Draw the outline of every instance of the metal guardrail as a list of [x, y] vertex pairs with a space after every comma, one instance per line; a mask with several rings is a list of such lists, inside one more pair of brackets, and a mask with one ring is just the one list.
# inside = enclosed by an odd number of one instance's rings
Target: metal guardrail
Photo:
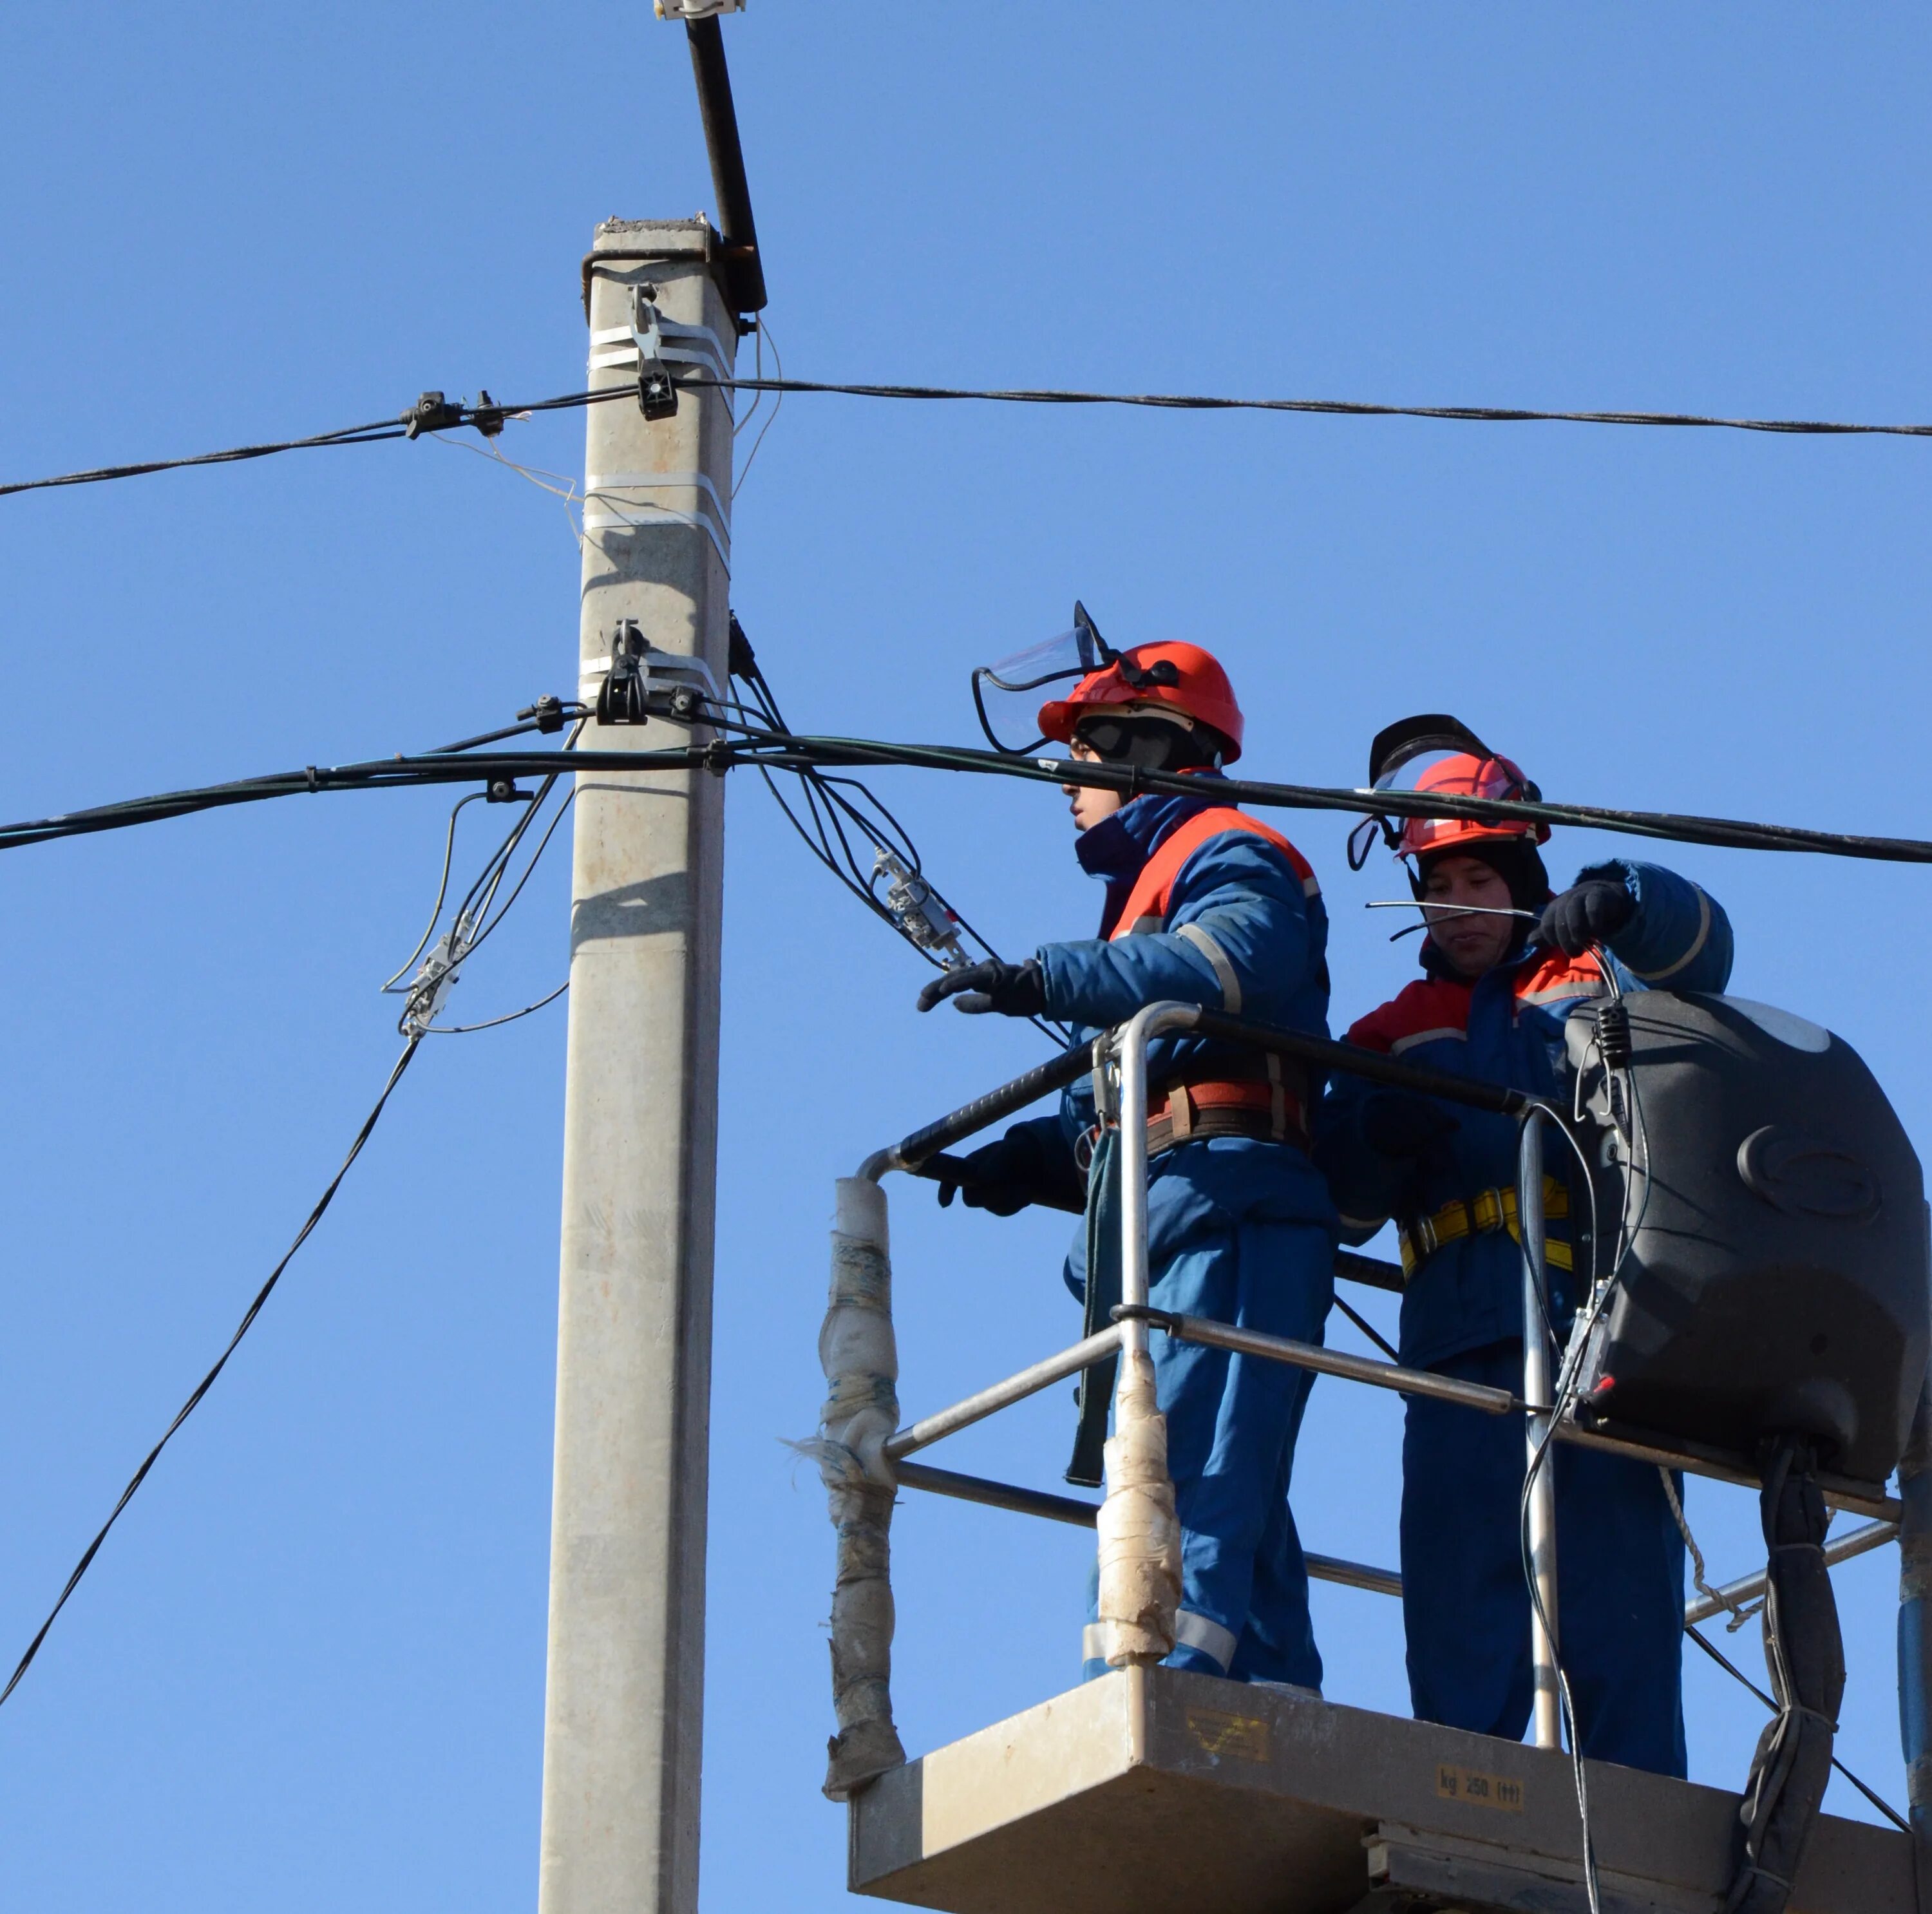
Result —
[[[890, 1436], [882, 1450], [899, 1486], [1078, 1526], [1106, 1526], [1101, 1504], [910, 1462], [910, 1455], [1112, 1355], [1144, 1356], [1151, 1331], [1408, 1395], [1426, 1395], [1490, 1414], [1525, 1413], [1530, 1458], [1550, 1441], [1588, 1448], [1742, 1486], [1761, 1486], [1752, 1457], [1648, 1434], [1639, 1438], [1552, 1418], [1551, 1356], [1546, 1337], [1526, 1332], [1546, 1316], [1543, 1247], [1543, 1125], [1562, 1118], [1530, 1094], [1426, 1070], [1354, 1047], [1182, 1004], [1160, 1003], [1145, 1007], [1126, 1024], [992, 1090], [867, 1159], [859, 1176], [873, 1183], [893, 1170], [970, 1186], [972, 1174], [950, 1147], [1093, 1071], [1109, 1080], [1121, 1148], [1122, 1300], [1112, 1327]], [[1150, 1306], [1147, 1211], [1149, 1043], [1177, 1031], [1204, 1036], [1519, 1119], [1521, 1124], [1518, 1199], [1524, 1267], [1525, 1375], [1520, 1394]], [[1530, 1556], [1539, 1599], [1532, 1603], [1534, 1740], [1540, 1747], [1560, 1746], [1556, 1661], [1551, 1638], [1558, 1613], [1553, 1470], [1540, 1467], [1529, 1497]], [[1903, 1500], [1878, 1486], [1821, 1473], [1816, 1479], [1829, 1504], [1873, 1518], [1867, 1526], [1828, 1544], [1828, 1562], [1847, 1561], [1920, 1526]], [[1393, 1571], [1310, 1552], [1308, 1570], [1315, 1579], [1399, 1597], [1402, 1581]], [[1686, 1604], [1686, 1628], [1763, 1592], [1762, 1570]], [[1392, 1265], [1342, 1251], [1336, 1274], [1398, 1291], [1402, 1274]], [[1900, 1475], [1912, 1501], [1932, 1504], [1904, 1464]], [[1922, 1412], [1928, 1439], [1932, 1439], [1932, 1412]], [[1932, 1723], [1932, 1696], [1917, 1710]]]

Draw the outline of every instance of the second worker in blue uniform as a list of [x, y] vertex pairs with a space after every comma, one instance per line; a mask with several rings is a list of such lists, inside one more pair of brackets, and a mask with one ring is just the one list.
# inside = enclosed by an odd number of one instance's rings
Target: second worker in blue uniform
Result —
[[[1571, 889], [1553, 898], [1538, 850], [1547, 826], [1418, 817], [1386, 828], [1425, 912], [1421, 978], [1354, 1024], [1348, 1040], [1404, 1061], [1548, 1096], [1557, 1091], [1566, 1018], [1606, 992], [1606, 962], [1622, 988], [1721, 992], [1731, 970], [1732, 932], [1721, 908], [1697, 886], [1658, 866], [1618, 860], [1583, 872]], [[1403, 1364], [1520, 1393], [1523, 1378], [1523, 1278], [1516, 1219], [1516, 1128], [1514, 1120], [1336, 1075], [1321, 1112], [1317, 1158], [1329, 1176], [1346, 1240], [1361, 1242], [1392, 1217], [1400, 1223], [1405, 1271], [1399, 1347]], [[1490, 1735], [1520, 1739], [1532, 1707], [1530, 1617], [1520, 1519], [1526, 1466], [1523, 1421], [1412, 1396], [1406, 1402], [1400, 1540], [1408, 1676], [1418, 1717]], [[1574, 1695], [1582, 1751], [1591, 1756], [1682, 1778], [1687, 1766], [1681, 1694], [1684, 1541], [1660, 1471], [1626, 1459], [1560, 1445], [1555, 1450], [1560, 1656]], [[1410, 790], [1508, 800], [1535, 795], [1516, 766], [1486, 749], [1410, 749], [1386, 744], [1407, 727], [1378, 738], [1371, 773], [1387, 788], [1406, 769]], [[1586, 1282], [1586, 1191], [1566, 1162], [1553, 1158], [1545, 1192], [1550, 1313], [1556, 1338], [1566, 1336]], [[1410, 721], [1424, 744], [1454, 720]]]

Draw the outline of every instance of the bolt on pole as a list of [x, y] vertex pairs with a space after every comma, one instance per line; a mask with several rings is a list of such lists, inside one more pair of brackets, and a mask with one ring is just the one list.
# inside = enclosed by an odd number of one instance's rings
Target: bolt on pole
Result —
[[[554, 1475], [539, 1893], [540, 1914], [692, 1914], [697, 1908], [723, 824], [723, 781], [704, 771], [579, 774], [575, 802]], [[666, 395], [658, 384], [648, 407], [628, 397], [588, 406], [579, 693], [593, 704], [622, 620], [655, 650], [702, 662], [721, 688], [727, 680], [731, 424], [728, 394], [709, 388]], [[604, 223], [584, 267], [592, 386], [644, 386], [658, 351], [673, 371], [730, 377], [737, 332], [718, 282], [718, 234], [704, 221]], [[673, 741], [670, 724], [590, 724], [584, 748], [646, 750]]]

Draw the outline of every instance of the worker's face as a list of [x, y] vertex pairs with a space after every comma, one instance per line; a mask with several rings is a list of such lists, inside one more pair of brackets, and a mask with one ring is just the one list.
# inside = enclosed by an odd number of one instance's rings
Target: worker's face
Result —
[[1504, 958], [1513, 939], [1516, 920], [1507, 916], [1456, 914], [1453, 907], [1474, 907], [1488, 910], [1508, 910], [1513, 902], [1506, 880], [1488, 864], [1473, 856], [1450, 856], [1433, 860], [1424, 882], [1424, 916], [1430, 926], [1429, 936], [1452, 970], [1463, 980], [1474, 980]]
[[[1077, 832], [1084, 832], [1120, 810], [1124, 800], [1120, 792], [1066, 783], [1061, 787], [1069, 796], [1072, 814]], [[1077, 740], [1070, 746], [1070, 755], [1076, 761], [1095, 763], [1103, 761], [1090, 746]]]

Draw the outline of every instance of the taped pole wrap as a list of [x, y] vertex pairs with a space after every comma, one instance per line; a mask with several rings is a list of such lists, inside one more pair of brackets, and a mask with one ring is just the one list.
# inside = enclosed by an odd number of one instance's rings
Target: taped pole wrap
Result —
[[[1167, 1424], [1160, 1409], [1144, 1320], [1124, 1320], [1114, 1401], [1114, 1432], [1104, 1446], [1106, 1495], [1098, 1514], [1098, 1617], [1106, 1627], [1106, 1660], [1112, 1668], [1156, 1664], [1173, 1651], [1181, 1587], [1181, 1546], [1174, 1487], [1167, 1468]], [[1144, 1308], [1149, 1301], [1147, 1125], [1147, 1047], [1150, 1028], [1170, 1006], [1154, 1005], [1141, 1010], [1120, 1035], [1112, 1054], [1118, 1073], [1118, 1128], [1106, 1146], [1106, 1167], [1117, 1166], [1120, 1291], [1124, 1304]], [[1094, 1077], [1096, 1108], [1106, 1111], [1114, 1096], [1105, 1052], [1096, 1043]]]
[[883, 1447], [898, 1425], [896, 1348], [891, 1317], [891, 1282], [886, 1197], [877, 1183], [862, 1178], [838, 1180], [828, 1306], [818, 1347], [828, 1388], [815, 1449], [837, 1538], [837, 1564], [830, 1626], [833, 1699], [838, 1731], [829, 1742], [825, 1795], [842, 1802], [878, 1774], [904, 1763], [904, 1752], [892, 1720], [889, 1682], [895, 1611], [890, 1581], [890, 1526], [896, 1484]]
[[1108, 1626], [1106, 1661], [1112, 1668], [1159, 1662], [1172, 1651], [1181, 1585], [1180, 1537], [1173, 1485], [1168, 1473], [1166, 1421], [1158, 1408], [1152, 1360], [1144, 1347], [1124, 1350], [1115, 1402], [1115, 1432], [1105, 1444], [1106, 1497], [1097, 1516], [1100, 1619]]

